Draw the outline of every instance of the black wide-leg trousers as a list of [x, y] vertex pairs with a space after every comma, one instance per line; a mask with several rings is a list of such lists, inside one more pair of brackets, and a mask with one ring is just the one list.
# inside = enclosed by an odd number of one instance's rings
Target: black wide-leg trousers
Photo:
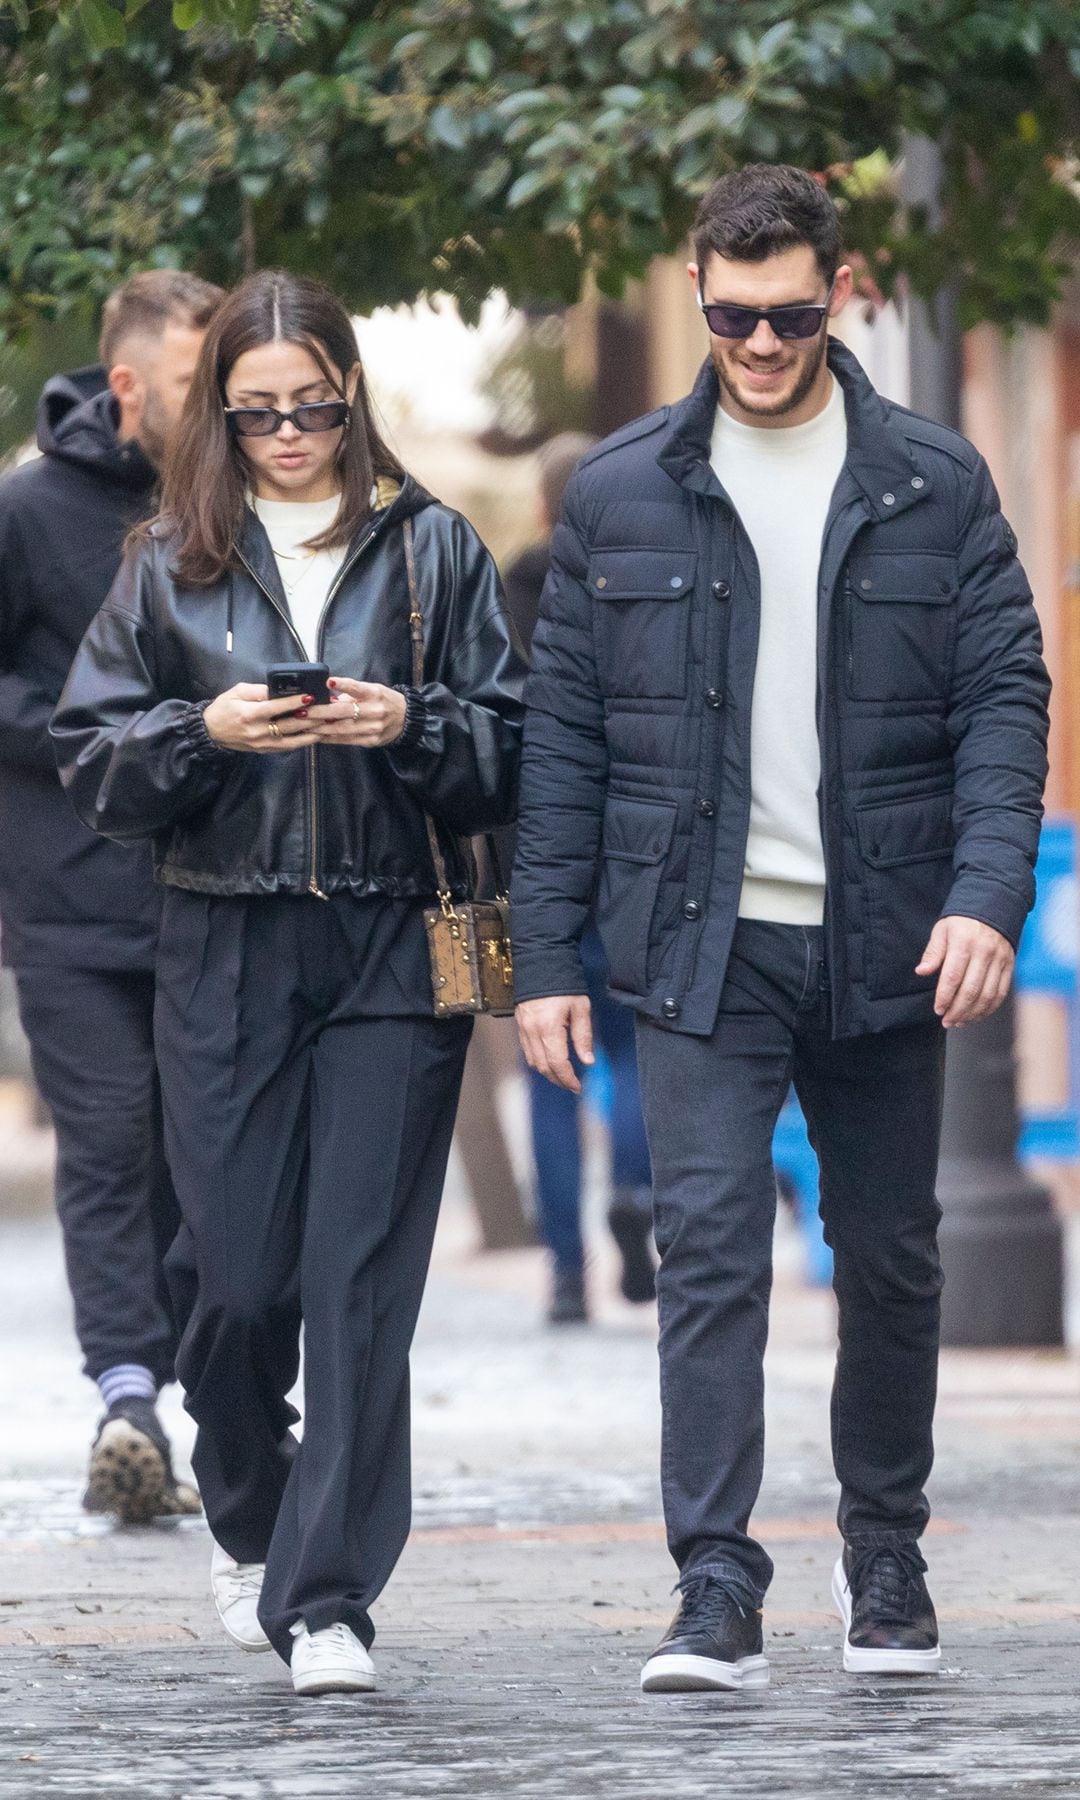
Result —
[[[213, 1537], [237, 1561], [267, 1563], [259, 1616], [276, 1650], [288, 1661], [295, 1622], [314, 1630], [343, 1621], [368, 1645], [375, 1635], [369, 1612], [401, 1553], [410, 1525], [409, 1350], [423, 1290], [445, 1174], [471, 1020], [438, 1021], [421, 1011], [423, 935], [401, 904], [353, 899], [214, 899], [176, 891], [167, 896], [159, 962], [157, 1032], [169, 1152], [185, 1227], [176, 1246], [175, 1278], [186, 1325], [176, 1365], [198, 1431], [193, 1461]], [[285, 1399], [298, 1374], [300, 1320], [304, 1326], [304, 1425], [299, 1450], [289, 1430], [296, 1416]]]

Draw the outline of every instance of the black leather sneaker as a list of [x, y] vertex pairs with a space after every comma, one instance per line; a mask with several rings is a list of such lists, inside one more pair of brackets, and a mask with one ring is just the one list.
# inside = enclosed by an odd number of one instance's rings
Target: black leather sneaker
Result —
[[923, 1577], [927, 1566], [914, 1543], [858, 1550], [846, 1545], [833, 1573], [833, 1598], [845, 1628], [843, 1663], [845, 1671], [874, 1674], [923, 1674], [937, 1672], [941, 1659], [936, 1614]]
[[173, 1470], [169, 1443], [151, 1399], [129, 1397], [116, 1402], [103, 1417], [91, 1449], [87, 1487], [82, 1501], [85, 1511], [112, 1514], [123, 1524], [146, 1524], [156, 1517], [174, 1514], [196, 1514], [202, 1511], [198, 1495], [192, 1487], [177, 1481]]
[[762, 1613], [745, 1609], [721, 1580], [704, 1575], [683, 1591], [680, 1608], [668, 1631], [642, 1670], [641, 1687], [644, 1692], [670, 1692], [754, 1688], [769, 1684], [769, 1664], [763, 1652]]

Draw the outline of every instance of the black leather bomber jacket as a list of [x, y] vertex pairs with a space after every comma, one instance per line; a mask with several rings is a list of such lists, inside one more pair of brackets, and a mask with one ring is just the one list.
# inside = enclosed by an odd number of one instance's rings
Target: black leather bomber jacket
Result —
[[[218, 746], [205, 729], [204, 708], [211, 699], [240, 681], [263, 682], [270, 663], [307, 659], [291, 621], [269, 541], [253, 512], [247, 515], [234, 569], [208, 589], [180, 588], [171, 573], [169, 533], [160, 525], [125, 561], [107, 599], [84, 637], [50, 728], [64, 784], [83, 822], [112, 839], [154, 838], [158, 880], [213, 895], [331, 894], [431, 896], [436, 886], [423, 815], [426, 807], [436, 819], [456, 895], [468, 891], [471, 863], [461, 839], [512, 820], [516, 806], [524, 671], [492, 559], [470, 525], [407, 477], [402, 487], [380, 483], [380, 505], [352, 543], [319, 624], [319, 652], [334, 674], [405, 688], [408, 705], [405, 731], [394, 744], [380, 751], [331, 746], [271, 755], [235, 752]], [[402, 523], [412, 516], [425, 636], [425, 681], [413, 688]]]

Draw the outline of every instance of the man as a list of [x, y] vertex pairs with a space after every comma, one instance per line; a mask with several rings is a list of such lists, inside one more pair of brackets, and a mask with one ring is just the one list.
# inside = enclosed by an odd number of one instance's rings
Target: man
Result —
[[680, 1571], [681, 1609], [641, 1677], [645, 1690], [758, 1685], [768, 1680], [759, 1613], [773, 1566], [748, 1529], [763, 1466], [762, 1385], [775, 1189], [769, 1151], [776, 1114], [793, 1078], [820, 1161], [822, 1214], [834, 1255], [840, 1334], [831, 1426], [844, 1548], [834, 1579], [848, 1670], [914, 1672], [937, 1669], [941, 1650], [918, 1541], [926, 1525], [939, 1320], [936, 1173], [945, 1032], [991, 1014], [1008, 990], [1020, 927], [1030, 907], [1044, 777], [1048, 687], [1030, 592], [985, 464], [963, 437], [884, 401], [826, 326], [852, 292], [833, 205], [816, 182], [793, 168], [753, 166], [721, 179], [701, 202], [690, 271], [710, 333], [710, 356], [690, 397], [618, 432], [583, 462], [568, 492], [534, 647], [515, 898], [519, 1030], [530, 1063], [559, 1084], [576, 1086], [566, 1039], [590, 1060], [589, 1011], [576, 947], [599, 868], [598, 910], [615, 992], [636, 1010], [643, 1096], [654, 1174], [664, 1435], [662, 1480], [669, 1544]]
[[181, 272], [152, 270], [129, 279], [105, 304], [101, 336], [102, 365], [48, 382], [38, 412], [39, 457], [0, 480], [0, 910], [3, 962], [14, 970], [37, 1083], [53, 1114], [58, 1143], [57, 1202], [85, 1372], [99, 1385], [106, 1410], [92, 1448], [85, 1506], [137, 1523], [163, 1512], [198, 1510], [197, 1496], [174, 1480], [169, 1445], [154, 1408], [158, 1387], [173, 1379], [175, 1335], [161, 1261], [177, 1229], [178, 1214], [161, 1147], [160, 1110], [152, 1045], [153, 970], [158, 913], [149, 849], [119, 848], [82, 827], [60, 789], [47, 727], [81, 637], [112, 584], [128, 530], [152, 510], [158, 465], [180, 414], [209, 318], [222, 296], [220, 290]]
[[[655, 1296], [651, 1208], [651, 1173], [639, 1092], [632, 1015], [606, 996], [606, 965], [595, 927], [588, 925], [581, 943], [595, 1034], [604, 1050], [611, 1080], [612, 1098], [610, 1129], [613, 1190], [607, 1221], [621, 1256], [620, 1289], [626, 1300], [647, 1303]], [[540, 1231], [552, 1263], [552, 1288], [547, 1321], [555, 1325], [587, 1322], [588, 1311], [581, 1215], [582, 1169], [579, 1096], [557, 1088], [530, 1068], [529, 1097]], [[504, 583], [509, 611], [528, 655], [536, 627], [542, 590], [549, 569], [551, 536], [558, 519], [566, 486], [580, 458], [595, 446], [595, 438], [568, 431], [549, 440], [540, 450], [539, 504], [541, 540], [523, 550], [505, 572]], [[516, 832], [512, 826], [501, 834], [500, 853], [508, 870], [513, 860]]]

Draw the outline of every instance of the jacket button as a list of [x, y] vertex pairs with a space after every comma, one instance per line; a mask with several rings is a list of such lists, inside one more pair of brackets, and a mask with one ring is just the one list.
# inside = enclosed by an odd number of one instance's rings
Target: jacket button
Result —
[[890, 506], [895, 504], [895, 495], [890, 492], [886, 492], [882, 497], [883, 505]]
[[688, 920], [695, 921], [701, 917], [702, 912], [702, 908], [700, 904], [694, 901], [687, 901], [683, 907], [683, 916]]
[[917, 476], [912, 478], [911, 483], [912, 488], [918, 491], [924, 487], [925, 483], [923, 478]]
[[719, 690], [712, 688], [705, 692], [705, 699], [706, 703], [710, 708], [719, 709], [723, 703], [723, 697]]
[[698, 812], [702, 817], [710, 819], [714, 817], [716, 813], [716, 806], [712, 801], [706, 798], [703, 798], [698, 801]]
[[725, 600], [729, 598], [731, 593], [730, 584], [722, 580], [717, 580], [712, 583], [711, 591], [714, 597], [718, 600]]
[[672, 998], [668, 998], [663, 1001], [661, 1009], [662, 1015], [666, 1018], [672, 1020], [676, 1019], [679, 1015], [681, 1010], [679, 1003]]

